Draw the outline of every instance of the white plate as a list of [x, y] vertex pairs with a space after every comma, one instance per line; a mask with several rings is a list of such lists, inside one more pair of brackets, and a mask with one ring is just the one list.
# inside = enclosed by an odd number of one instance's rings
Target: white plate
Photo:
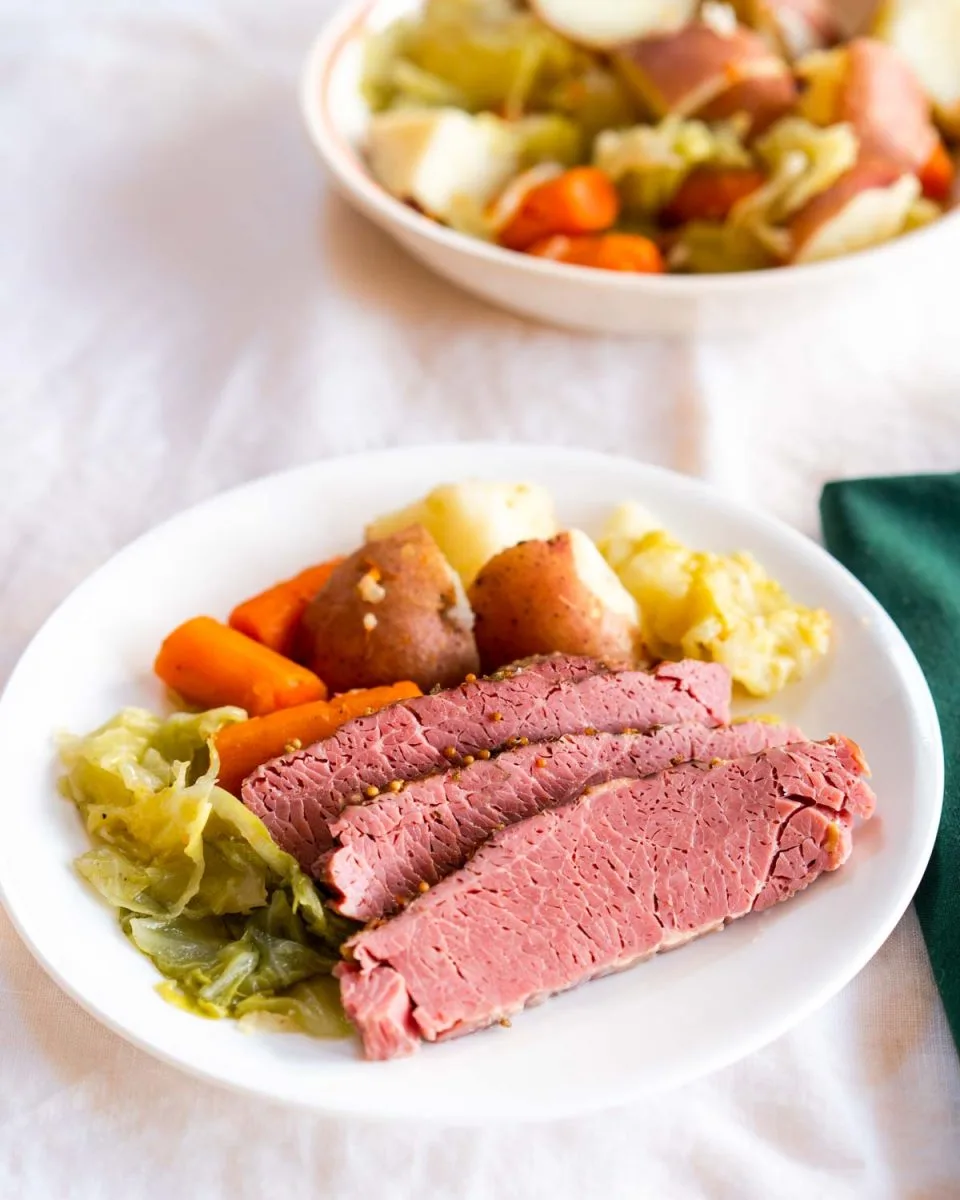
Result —
[[[252, 482], [174, 518], [126, 548], [77, 589], [43, 627], [17, 666], [0, 704], [0, 760], [5, 764], [0, 880], [7, 911], [44, 968], [87, 1010], [130, 1041], [187, 1071], [255, 1093], [341, 1113], [432, 1118], [448, 1121], [544, 1118], [610, 1106], [717, 1069], [779, 1036], [838, 991], [874, 954], [904, 911], [927, 863], [940, 816], [943, 754], [934, 707], [917, 663], [890, 619], [844, 569], [802, 536], [685, 478], [632, 461], [572, 450], [490, 445], [417, 448], [321, 463]], [[595, 530], [610, 506], [633, 497], [658, 513], [681, 538], [719, 550], [750, 549], [802, 600], [828, 607], [836, 620], [836, 647], [827, 665], [776, 701], [776, 711], [818, 737], [838, 729], [861, 743], [873, 767], [879, 815], [858, 832], [852, 862], [791, 902], [631, 970], [575, 990], [517, 1018], [509, 1030], [497, 1028], [382, 1065], [362, 1062], [354, 1041], [321, 1042], [297, 1035], [245, 1035], [231, 1022], [206, 1022], [167, 1005], [154, 993], [155, 971], [124, 939], [111, 912], [76, 877], [70, 863], [87, 845], [76, 812], [55, 792], [53, 729], [89, 730], [125, 703], [161, 705], [161, 690], [151, 676], [152, 659], [163, 636], [182, 619], [203, 612], [224, 616], [236, 600], [308, 564], [357, 544], [365, 520], [415, 498], [435, 483], [472, 477], [535, 481], [552, 488], [564, 522]]]

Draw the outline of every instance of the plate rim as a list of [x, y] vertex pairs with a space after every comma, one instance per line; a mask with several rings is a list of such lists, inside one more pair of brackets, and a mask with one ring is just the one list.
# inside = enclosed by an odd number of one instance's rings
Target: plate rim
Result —
[[[35, 632], [13, 666], [0, 694], [0, 744], [3, 740], [9, 699], [37, 644], [83, 590], [93, 587], [101, 574], [187, 516], [202, 513], [239, 494], [271, 483], [314, 475], [335, 464], [342, 469], [361, 464], [368, 470], [426, 452], [439, 457], [468, 451], [479, 455], [532, 454], [544, 465], [549, 457], [579, 467], [615, 463], [668, 486], [682, 488], [702, 501], [717, 500], [804, 555], [810, 555], [843, 576], [897, 644], [901, 661], [914, 677], [909, 702], [934, 736], [929, 748], [936, 795], [915, 863], [895, 905], [854, 956], [802, 1004], [794, 1007], [778, 1021], [766, 1024], [760, 1034], [704, 1054], [696, 1063], [672, 1072], [669, 1082], [650, 1089], [626, 1080], [597, 1099], [549, 1106], [548, 1111], [477, 1115], [452, 1113], [444, 1119], [450, 1126], [471, 1126], [508, 1120], [523, 1123], [607, 1111], [645, 1096], [657, 1095], [711, 1074], [765, 1048], [811, 1015], [847, 986], [884, 945], [910, 905], [932, 855], [942, 813], [945, 769], [942, 736], [933, 697], [918, 661], [898, 626], [864, 585], [823, 546], [765, 510], [753, 508], [696, 477], [625, 455], [558, 444], [486, 441], [418, 442], [398, 447], [334, 455], [260, 475], [210, 495], [171, 514], [125, 543], [68, 591]], [[0, 902], [24, 946], [56, 985], [96, 1021], [145, 1053], [191, 1076], [244, 1095], [260, 1097], [326, 1115], [365, 1120], [409, 1119], [412, 1114], [393, 1108], [366, 1109], [355, 1103], [330, 1102], [252, 1081], [230, 1078], [148, 1041], [88, 999], [49, 959], [44, 949], [29, 935], [8, 895], [4, 872], [0, 869]]]

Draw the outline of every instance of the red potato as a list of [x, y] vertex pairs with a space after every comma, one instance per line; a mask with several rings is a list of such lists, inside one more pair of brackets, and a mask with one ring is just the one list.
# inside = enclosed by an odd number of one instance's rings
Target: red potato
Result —
[[798, 71], [809, 85], [800, 107], [809, 120], [824, 126], [846, 121], [853, 127], [860, 141], [861, 157], [889, 161], [915, 173], [922, 169], [936, 149], [938, 138], [932, 119], [930, 102], [913, 72], [899, 53], [885, 43], [869, 38], [857, 38], [844, 47], [813, 58], [798, 65]]
[[829, 0], [735, 0], [734, 7], [740, 20], [763, 35], [771, 46], [792, 60], [814, 51], [827, 49], [841, 40], [842, 32], [835, 15], [834, 6]]
[[862, 160], [834, 184], [809, 202], [792, 220], [789, 227], [793, 242], [793, 250], [789, 261], [793, 263], [810, 263], [848, 254], [889, 240], [902, 232], [910, 209], [920, 191], [918, 180], [893, 163], [876, 160]]
[[698, 116], [709, 121], [725, 120], [743, 114], [751, 119], [751, 134], [761, 134], [779, 119], [787, 115], [795, 106], [798, 95], [797, 85], [792, 75], [786, 73], [746, 79], [732, 85], [699, 111]]
[[476, 616], [475, 634], [484, 669], [490, 671], [527, 656], [557, 652], [595, 657], [618, 663], [634, 663], [641, 650], [638, 607], [586, 534], [576, 530], [559, 534], [548, 541], [527, 540], [498, 554], [479, 573], [468, 593]]
[[659, 119], [671, 113], [686, 116], [708, 115], [726, 93], [742, 84], [767, 85], [763, 87], [741, 88], [735, 97], [736, 111], [745, 111], [752, 119], [760, 116], [769, 123], [771, 94], [775, 94], [790, 107], [796, 97], [792, 76], [786, 63], [771, 51], [761, 37], [753, 31], [737, 26], [728, 33], [706, 23], [696, 21], [675, 33], [649, 37], [622, 48], [615, 56], [615, 62], [625, 80], [643, 104]]
[[323, 677], [334, 692], [388, 685], [399, 679], [411, 680], [425, 691], [438, 684], [444, 687], [454, 686], [478, 669], [477, 649], [472, 630], [473, 618], [459, 576], [452, 570], [432, 536], [419, 524], [370, 542], [341, 562], [305, 613], [299, 636], [298, 655], [314, 669], [323, 668]]

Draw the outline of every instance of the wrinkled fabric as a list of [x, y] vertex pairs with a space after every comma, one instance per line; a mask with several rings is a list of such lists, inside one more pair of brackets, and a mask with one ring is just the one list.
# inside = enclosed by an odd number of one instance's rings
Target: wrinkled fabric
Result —
[[[217, 491], [278, 468], [365, 448], [454, 438], [554, 442], [615, 451], [697, 474], [815, 534], [819, 485], [831, 477], [956, 468], [960, 446], [960, 352], [949, 261], [928, 277], [877, 281], [854, 310], [812, 312], [804, 325], [731, 340], [621, 341], [566, 334], [506, 316], [433, 277], [348, 208], [327, 186], [298, 122], [295, 79], [310, 40], [332, 6], [319, 0], [1, 0], [0, 18], [0, 681], [47, 614], [90, 571], [147, 527]], [[960, 1070], [912, 911], [873, 962], [842, 994], [780, 1041], [738, 1065], [655, 1100], [582, 1120], [464, 1131], [431, 1124], [342, 1121], [256, 1102], [186, 1077], [124, 1044], [59, 993], [0, 915], [0, 1196], [29, 1200], [160, 1200], [168, 1196], [360, 1200], [671, 1200], [948, 1199], [960, 1195]]]

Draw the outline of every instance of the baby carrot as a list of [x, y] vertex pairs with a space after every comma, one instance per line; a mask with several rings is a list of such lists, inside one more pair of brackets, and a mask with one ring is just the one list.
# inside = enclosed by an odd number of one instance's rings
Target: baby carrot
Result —
[[942, 141], [938, 141], [936, 148], [930, 158], [919, 173], [919, 178], [924, 196], [942, 204], [951, 198], [956, 171], [955, 164]]
[[661, 252], [653, 241], [640, 235], [611, 233], [599, 236], [570, 238], [561, 235], [544, 239], [531, 246], [528, 252], [532, 255], [570, 264], [623, 272], [646, 273], [664, 273], [664, 264]]
[[701, 167], [693, 170], [684, 180], [661, 214], [664, 222], [670, 224], [684, 224], [693, 220], [723, 222], [736, 203], [765, 185], [766, 177], [762, 171], [749, 167], [723, 168]]
[[283, 581], [237, 605], [228, 617], [228, 624], [233, 628], [281, 654], [287, 655], [292, 651], [294, 637], [304, 612], [317, 593], [323, 588], [333, 571], [342, 559], [336, 558], [319, 565], [308, 568], [290, 579]]
[[613, 182], [596, 167], [576, 167], [531, 189], [526, 193], [512, 217], [500, 232], [499, 241], [505, 247], [516, 250], [524, 250], [537, 241], [556, 234], [574, 235], [600, 232], [611, 228], [619, 214], [619, 197]]
[[342, 724], [371, 710], [377, 710], [398, 700], [421, 695], [420, 689], [413, 683], [401, 682], [392, 685], [346, 693], [330, 701], [317, 701], [223, 727], [215, 736], [215, 745], [220, 758], [219, 784], [227, 790], [237, 795], [243, 781], [257, 766], [289, 750], [307, 746], [330, 735]]
[[314, 673], [235, 630], [209, 617], [201, 616], [184, 622], [164, 640], [155, 662], [155, 673], [171, 688], [190, 702], [208, 707], [235, 705], [242, 707], [252, 716], [259, 716], [284, 708], [324, 699], [327, 694], [325, 685]]

